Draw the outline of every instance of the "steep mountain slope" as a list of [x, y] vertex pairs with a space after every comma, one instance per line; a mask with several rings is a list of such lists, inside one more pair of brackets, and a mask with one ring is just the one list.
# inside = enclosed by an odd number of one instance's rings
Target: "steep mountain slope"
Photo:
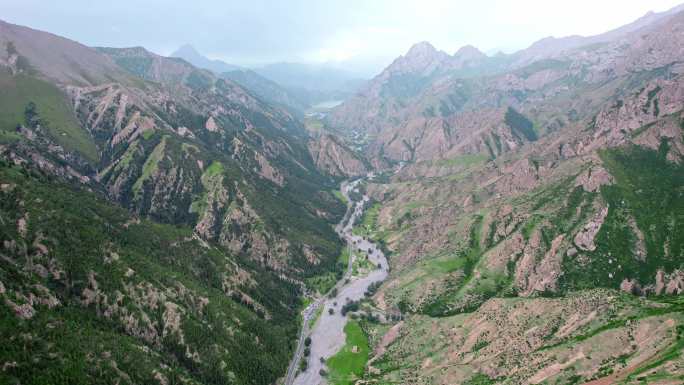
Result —
[[277, 274], [249, 264], [195, 237], [190, 227], [158, 224], [139, 218], [79, 187], [68, 186], [47, 175], [9, 165], [3, 161], [0, 165], [0, 235], [2, 239], [0, 277], [0, 334], [4, 342], [0, 354], [4, 369], [0, 374], [0, 382], [7, 384], [52, 383], [88, 384], [97, 383], [146, 384], [169, 383], [215, 384], [232, 383], [252, 384], [271, 383], [283, 373], [296, 332], [297, 298], [289, 294], [299, 289], [292, 283], [278, 278]]
[[[196, 68], [181, 59], [160, 57], [140, 48], [91, 48], [39, 31], [3, 23], [0, 30], [0, 124], [0, 153], [9, 163], [44, 176], [21, 179], [16, 168], [3, 169], [2, 182], [9, 199], [3, 199], [3, 227], [1, 253], [9, 263], [2, 267], [6, 309], [13, 310], [3, 321], [3, 336], [18, 328], [37, 338], [35, 345], [18, 348], [26, 361], [39, 350], [52, 358], [55, 338], [78, 337], [66, 327], [53, 334], [35, 334], [45, 325], [87, 322], [91, 348], [77, 353], [110, 369], [125, 383], [152, 382], [155, 374], [204, 383], [272, 383], [284, 372], [296, 330], [299, 299], [309, 278], [334, 271], [342, 243], [331, 228], [345, 210], [331, 192], [336, 186], [329, 176], [320, 173], [308, 152], [309, 135], [289, 112], [265, 103], [235, 83]], [[59, 359], [45, 362], [50, 374], [71, 383], [98, 376], [85, 365], [60, 369]], [[57, 300], [64, 307], [38, 307], [36, 318], [21, 319], [23, 309], [37, 305], [35, 295]], [[121, 358], [139, 348], [154, 353], [150, 360], [121, 362]], [[83, 265], [67, 275], [43, 274], [45, 269], [58, 271], [79, 262]], [[118, 253], [125, 264], [110, 272], [109, 252]], [[42, 255], [40, 273], [33, 272], [33, 258], [21, 250]], [[218, 307], [202, 314], [201, 297]], [[88, 228], [88, 206], [98, 213]], [[48, 46], [60, 48], [61, 57], [53, 57]], [[125, 267], [141, 273], [130, 280]], [[128, 341], [124, 347], [115, 347], [116, 337]], [[9, 378], [25, 379], [18, 368]], [[86, 217], [71, 219], [81, 208]], [[136, 260], [147, 260], [149, 266], [138, 267]], [[48, 288], [30, 295], [35, 285]], [[113, 305], [128, 311], [107, 311]], [[236, 359], [239, 349], [251, 351]], [[114, 347], [120, 356], [110, 360]], [[81, 199], [84, 206], [76, 206], [74, 199]]]
[[[102, 60], [118, 63], [132, 74], [149, 81], [134, 87], [113, 83], [83, 87], [72, 85], [62, 86], [82, 128], [81, 132], [99, 151], [97, 162], [88, 164], [84, 161], [71, 164], [80, 178], [103, 187], [110, 198], [140, 213], [162, 221], [196, 223], [197, 230], [208, 239], [219, 239], [237, 253], [247, 243], [255, 259], [270, 259], [273, 265], [282, 264], [290, 255], [305, 259], [302, 250], [315, 246], [298, 244], [293, 251], [281, 246], [278, 258], [265, 250], [267, 244], [288, 242], [281, 238], [266, 239], [266, 233], [275, 228], [294, 233], [299, 231], [282, 225], [275, 211], [268, 208], [268, 201], [275, 206], [275, 199], [299, 201], [296, 206], [308, 208], [303, 214], [310, 216], [309, 228], [318, 234], [315, 223], [325, 220], [315, 212], [325, 210], [324, 196], [316, 196], [318, 188], [308, 188], [324, 181], [307, 155], [305, 130], [286, 112], [263, 103], [238, 86], [195, 68], [183, 61], [156, 56], [139, 48], [129, 49], [100, 49], [107, 54]], [[28, 159], [33, 156], [82, 157], [79, 150], [64, 155], [59, 147], [39, 154], [24, 141], [8, 149], [12, 156]], [[244, 229], [230, 235], [227, 216], [239, 214], [236, 221], [265, 222], [266, 232], [257, 231], [246, 238]], [[22, 128], [42, 138], [41, 112], [44, 106], [37, 104], [38, 121]], [[202, 203], [209, 191], [217, 188], [215, 202]], [[58, 165], [46, 159], [39, 167], [61, 169]], [[262, 206], [252, 208], [249, 202], [258, 196]], [[324, 243], [335, 250], [332, 233]], [[219, 171], [211, 183], [207, 178], [214, 171]], [[268, 190], [273, 198], [261, 197]]]
[[681, 352], [684, 324], [681, 299], [659, 302], [638, 300], [634, 297], [605, 290], [592, 290], [557, 298], [536, 298], [532, 299], [502, 298], [492, 299], [475, 311], [436, 319], [422, 315], [412, 316], [392, 327], [387, 334], [380, 334], [387, 329], [373, 327], [369, 328], [372, 338], [377, 340], [376, 356], [369, 364], [368, 380], [381, 383], [452, 384], [579, 384], [652, 383], [673, 384], [680, 383], [683, 377]]
[[[360, 187], [372, 197], [371, 207], [356, 232], [384, 244], [390, 255], [391, 275], [366, 306], [394, 322], [390, 325], [366, 321], [363, 326], [376, 350], [366, 368], [364, 380], [386, 383], [550, 383], [678, 383], [682, 381], [681, 296], [684, 292], [683, 194], [684, 160], [684, 13], [677, 13], [620, 36], [616, 41], [554, 53], [556, 59], [544, 59], [519, 67], [482, 65], [472, 71], [448, 70], [452, 58], [421, 43], [374, 80], [370, 88], [333, 112], [328, 124], [368, 134], [370, 157], [406, 162]], [[359, 126], [344, 126], [349, 114], [355, 114]], [[355, 110], [357, 103], [370, 105], [371, 112]]]
[[0, 20], [0, 46], [3, 50], [2, 61], [3, 66], [9, 66], [15, 70], [19, 69], [27, 73], [38, 71], [51, 80], [63, 83], [71, 83], [81, 86], [91, 86], [114, 81], [126, 84], [130, 84], [131, 78], [122, 69], [118, 67], [110, 60], [100, 55], [93, 49], [85, 47], [75, 42], [48, 33], [36, 31], [29, 28], [13, 25]]
[[357, 176], [366, 174], [371, 168], [366, 159], [351, 149], [348, 144], [343, 142], [341, 138], [329, 133], [320, 133], [313, 138], [309, 143], [309, 150], [318, 169], [323, 170], [327, 173], [334, 176], [343, 177]]
[[330, 117], [329, 122], [333, 127], [354, 130], [358, 129], [370, 134], [377, 134], [384, 131], [388, 126], [402, 124], [408, 117], [411, 101], [432, 85], [433, 81], [448, 72], [465, 70], [478, 67], [488, 58], [472, 47], [464, 47], [454, 57], [437, 50], [430, 44], [426, 42], [415, 44], [405, 55], [397, 59], [379, 75], [370, 81], [357, 95], [350, 99], [334, 110]]

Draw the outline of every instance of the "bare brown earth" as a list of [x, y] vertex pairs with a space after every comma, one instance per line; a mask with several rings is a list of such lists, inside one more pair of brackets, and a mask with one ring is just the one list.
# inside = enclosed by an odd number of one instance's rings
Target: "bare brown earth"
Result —
[[[681, 314], [659, 317], [646, 317], [594, 334], [608, 319], [624, 319], [643, 306], [636, 301], [615, 293], [595, 291], [552, 300], [496, 299], [488, 301], [474, 313], [436, 319], [414, 316], [406, 320], [400, 334], [388, 348], [379, 350], [371, 361], [369, 373], [381, 373], [370, 377], [383, 381], [413, 382], [421, 384], [442, 384], [465, 383], [477, 373], [483, 374], [499, 383], [511, 384], [526, 383], [540, 383], [561, 384], [568, 383], [573, 376], [580, 378], [601, 378], [602, 383], [621, 380], [671, 346], [674, 326], [682, 321]], [[606, 379], [602, 374], [609, 369], [615, 373]], [[681, 370], [676, 370], [670, 375], [681, 375]], [[403, 357], [411, 357], [410, 363]], [[674, 362], [682, 363], [681, 358]]]

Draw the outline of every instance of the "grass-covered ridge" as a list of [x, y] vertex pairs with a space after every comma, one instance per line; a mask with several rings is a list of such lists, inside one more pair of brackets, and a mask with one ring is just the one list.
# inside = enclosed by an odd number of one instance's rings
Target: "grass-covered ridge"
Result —
[[96, 146], [90, 134], [80, 126], [71, 107], [68, 102], [67, 97], [59, 88], [47, 82], [25, 74], [12, 75], [5, 69], [0, 69], [0, 136], [7, 137], [19, 124], [25, 124], [27, 107], [32, 103], [40, 117], [40, 126], [46, 129], [48, 133], [55, 141], [66, 149], [77, 152], [93, 163], [98, 160], [98, 154]]
[[150, 155], [144, 163], [142, 171], [142, 175], [138, 178], [133, 186], [133, 190], [137, 197], [138, 193], [139, 194], [145, 180], [149, 178], [157, 169], [159, 163], [164, 155], [164, 151], [166, 143], [166, 139], [162, 138], [161, 142], [156, 146]]
[[443, 292], [429, 299], [421, 308], [422, 313], [432, 316], [445, 316], [476, 309], [486, 299], [494, 295], [503, 289], [503, 284], [498, 281], [502, 278], [491, 273], [489, 278], [485, 273], [473, 281], [474, 272], [484, 252], [481, 247], [482, 225], [483, 216], [475, 215], [472, 220], [467, 247], [457, 251], [454, 255], [447, 259], [439, 259], [435, 261], [427, 268], [439, 275], [453, 272], [457, 270], [462, 271], [461, 279], [452, 279]]

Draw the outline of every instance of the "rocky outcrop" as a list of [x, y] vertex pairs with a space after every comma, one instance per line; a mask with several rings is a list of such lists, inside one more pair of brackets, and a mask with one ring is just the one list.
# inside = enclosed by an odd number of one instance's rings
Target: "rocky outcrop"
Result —
[[164, 303], [164, 311], [162, 316], [163, 326], [162, 337], [166, 337], [171, 335], [175, 335], [179, 340], [180, 343], [183, 344], [185, 339], [181, 327], [181, 316], [182, 314], [179, 306], [172, 302], [168, 301]]
[[258, 163], [258, 174], [263, 177], [281, 187], [283, 186], [285, 181], [282, 173], [272, 166], [266, 158], [257, 152], [255, 152], [255, 156]]
[[608, 213], [609, 207], [604, 207], [599, 210], [589, 222], [585, 224], [581, 230], [574, 236], [574, 244], [580, 249], [586, 251], [592, 251], [596, 250], [596, 246], [594, 240], [600, 229]]
[[553, 240], [549, 249], [539, 261], [536, 260], [535, 249], [526, 250], [521, 260], [517, 264], [515, 275], [515, 280], [519, 295], [525, 297], [529, 296], [535, 293], [557, 292], [557, 280], [562, 273], [562, 263], [563, 255], [560, 249], [565, 237], [562, 233]]
[[389, 66], [388, 71], [393, 74], [414, 73], [427, 76], [440, 69], [449, 61], [450, 57], [447, 53], [438, 50], [428, 42], [424, 41], [415, 44], [410, 48], [404, 56], [398, 58]]
[[[594, 120], [592, 135], [574, 145], [583, 153], [588, 153], [600, 148], [619, 146], [633, 141], [641, 145], [655, 149], [659, 147], [662, 139], [667, 139], [671, 141], [675, 154], [681, 155], [684, 148], [680, 141], [676, 140], [679, 130], [678, 121], [671, 122], [662, 118], [681, 110], [681, 102], [684, 98], [684, 92], [681, 78], [664, 80], [659, 79], [648, 84], [638, 92], [624, 99], [620, 99], [616, 104], [600, 111]], [[674, 156], [671, 160], [677, 160], [678, 156]]]
[[255, 261], [278, 271], [285, 269], [287, 260], [290, 256], [290, 242], [274, 234], [270, 234], [264, 231], [263, 220], [250, 204], [241, 192], [237, 190], [235, 202], [228, 207], [221, 218], [221, 223], [214, 231], [216, 240], [234, 254], [245, 254]]
[[596, 167], [592, 167], [585, 171], [576, 178], [575, 186], [581, 186], [587, 192], [595, 192], [599, 191], [600, 187], [603, 186], [612, 184], [613, 180], [612, 176], [602, 167], [598, 166]]
[[636, 279], [625, 278], [620, 285], [620, 289], [625, 292], [637, 295], [679, 295], [684, 293], [684, 271], [677, 269], [670, 273], [666, 273], [662, 270], [658, 270], [655, 275], [653, 284], [643, 285]]
[[529, 190], [540, 183], [540, 177], [544, 170], [541, 170], [528, 159], [522, 159], [508, 166], [503, 170], [501, 180], [497, 181], [496, 184], [497, 188], [503, 193], [509, 195], [516, 192]]
[[230, 195], [228, 189], [224, 184], [224, 176], [220, 173], [205, 172], [201, 177], [201, 181], [207, 192], [207, 194], [201, 198], [203, 200], [194, 203], [194, 210], [199, 211], [199, 219], [194, 228], [196, 233], [206, 240], [211, 240], [215, 238], [217, 230], [220, 226], [225, 209], [230, 204]]
[[[467, 383], [471, 381], [494, 381], [501, 377], [512, 383], [567, 383], [578, 377], [588, 380], [596, 377], [600, 368], [608, 366], [619, 374], [623, 369], [647, 363], [654, 352], [661, 352], [664, 346], [671, 346], [676, 321], [671, 317], [630, 317], [647, 308], [623, 301], [615, 291], [593, 290], [560, 298], [510, 299], [491, 299], [474, 312], [448, 318], [448, 321], [417, 315], [406, 318], [396, 341], [384, 349], [382, 359], [392, 361], [401, 371], [389, 371], [377, 365], [373, 366], [373, 375], [381, 381], [411, 382], [415, 378], [430, 378], [441, 383]], [[663, 365], [658, 373], [666, 373], [675, 379], [679, 372], [674, 365]], [[618, 361], [619, 356], [628, 356], [626, 365]], [[623, 313], [615, 311], [611, 306], [619, 306]], [[610, 331], [598, 333], [604, 325]], [[576, 367], [570, 374], [565, 368]], [[390, 338], [394, 331], [387, 331]]]
[[684, 293], [684, 271], [680, 270], [676, 270], [670, 274], [666, 274], [661, 271], [659, 271], [656, 277], [656, 284], [655, 293], [659, 295], [664, 293], [670, 295], [679, 295]]
[[219, 130], [219, 128], [214, 119], [211, 115], [207, 120], [205, 124], [205, 129], [211, 132], [218, 132]]

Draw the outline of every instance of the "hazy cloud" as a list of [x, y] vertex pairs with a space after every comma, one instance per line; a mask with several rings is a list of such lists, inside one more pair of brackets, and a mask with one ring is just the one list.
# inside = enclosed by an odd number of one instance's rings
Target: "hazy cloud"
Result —
[[466, 44], [472, 44], [486, 52], [498, 50], [511, 51], [522, 48], [543, 37], [551, 35], [594, 34], [626, 24], [651, 10], [662, 11], [677, 5], [681, 0], [577, 0], [573, 1], [529, 0], [487, 0], [471, 1], [425, 0], [421, 1], [393, 0], [361, 1], [304, 0], [272, 1], [259, 0], [239, 1], [199, 0], [194, 1], [124, 0], [109, 2], [93, 0], [0, 0], [1, 17], [7, 21], [59, 34], [89, 45], [114, 46], [118, 47], [140, 45], [161, 54], [168, 54], [182, 44], [189, 43], [205, 54], [237, 64], [250, 66], [277, 61], [298, 61], [313, 62], [340, 61], [362, 71], [370, 66], [374, 70], [404, 52], [416, 41], [429, 40], [437, 47], [451, 53]]

